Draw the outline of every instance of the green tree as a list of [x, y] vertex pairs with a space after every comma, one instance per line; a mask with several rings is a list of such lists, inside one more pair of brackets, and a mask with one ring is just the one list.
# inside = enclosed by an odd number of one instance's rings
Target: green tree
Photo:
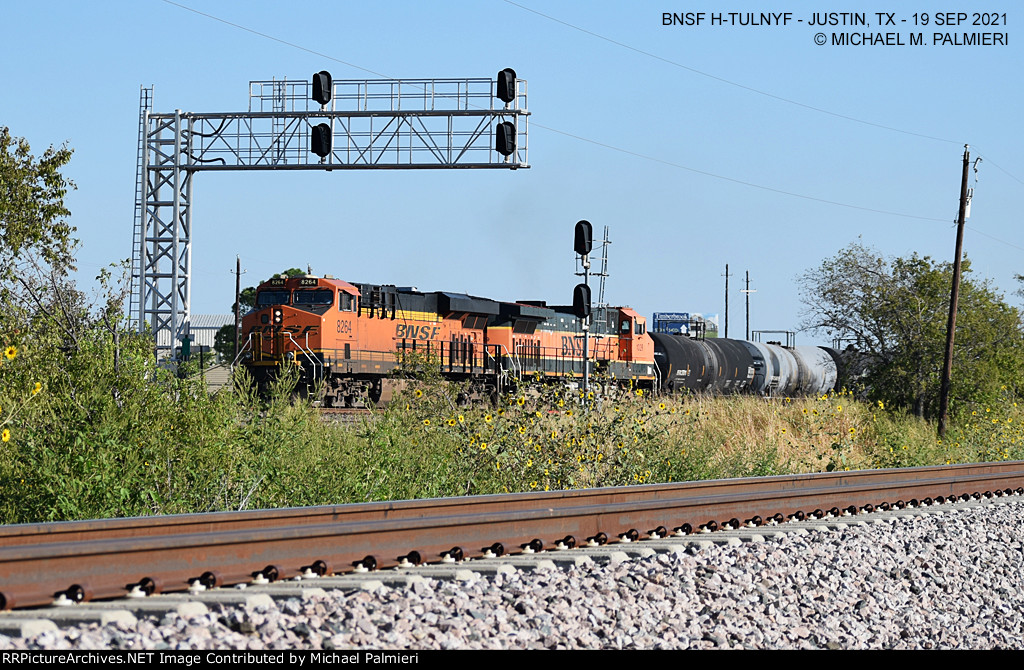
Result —
[[64, 203], [65, 196], [75, 185], [59, 172], [69, 162], [72, 152], [65, 146], [59, 149], [51, 147], [38, 159], [33, 155], [26, 140], [13, 137], [7, 127], [0, 127], [0, 297], [7, 301], [13, 297], [22, 298], [31, 297], [37, 304], [41, 301], [39, 280], [31, 287], [29, 278], [49, 277], [59, 279], [75, 269], [73, 252], [77, 242], [72, 236], [75, 229], [65, 220], [70, 214]]
[[7, 127], [0, 127], [0, 336], [5, 346], [19, 347], [28, 332], [35, 334], [38, 320], [41, 328], [57, 327], [65, 341], [75, 346], [80, 331], [83, 297], [67, 279], [74, 268], [74, 250], [78, 241], [71, 237], [74, 230], [66, 220], [70, 213], [63, 198], [75, 186], [59, 172], [69, 162], [72, 152], [66, 146], [59, 149], [50, 148], [39, 158], [34, 157], [26, 140], [13, 137]]
[[[906, 409], [921, 417], [934, 417], [938, 410], [938, 397], [944, 356], [952, 265], [914, 254], [907, 258], [886, 258], [857, 241], [798, 278], [805, 307], [803, 327], [851, 341], [859, 355], [850, 355], [852, 376], [861, 380], [868, 398]], [[962, 268], [951, 391], [954, 409], [992, 400], [1004, 389], [1016, 395], [1024, 367], [1024, 338], [1020, 313], [985, 281], [972, 278], [970, 262], [965, 259]]]

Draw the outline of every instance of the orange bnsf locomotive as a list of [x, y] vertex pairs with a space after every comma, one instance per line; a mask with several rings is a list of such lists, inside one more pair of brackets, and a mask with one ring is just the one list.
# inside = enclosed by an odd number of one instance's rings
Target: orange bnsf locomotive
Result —
[[[257, 287], [256, 306], [242, 320], [242, 362], [262, 387], [278, 376], [285, 366], [295, 366], [300, 372], [300, 384], [310, 388], [324, 387], [324, 406], [349, 406], [388, 399], [397, 381], [393, 372], [411, 358], [437, 365], [444, 378], [467, 383], [469, 397], [494, 399], [512, 379], [574, 380], [583, 378], [583, 332], [570, 306], [548, 306], [542, 302], [504, 302], [452, 292], [421, 292], [414, 288], [349, 283], [330, 277], [303, 276], [274, 278]], [[630, 308], [599, 308], [592, 313], [593, 324], [587, 336], [589, 374], [635, 384], [643, 388], [655, 388], [657, 372], [653, 341], [646, 331], [646, 320]]]

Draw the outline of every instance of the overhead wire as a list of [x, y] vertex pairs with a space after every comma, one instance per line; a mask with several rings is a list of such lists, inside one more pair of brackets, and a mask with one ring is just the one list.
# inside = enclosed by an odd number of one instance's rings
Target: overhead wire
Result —
[[[513, 0], [502, 0], [507, 4], [547, 19], [554, 23], [665, 63], [676, 68], [732, 86], [818, 113], [873, 127], [941, 142], [960, 143], [955, 140], [878, 123], [823, 109], [801, 101], [777, 95], [693, 68], [671, 59], [591, 31]], [[694, 172], [789, 196], [835, 205], [874, 212], [934, 221], [945, 221], [946, 219], [922, 216], [916, 216], [831, 201], [778, 190], [771, 187], [710, 173], [654, 158], [618, 149], [606, 144], [601, 144], [611, 150], [623, 152]], [[998, 170], [1024, 186], [1024, 181], [1005, 168], [998, 165], [984, 153], [978, 155]], [[981, 232], [969, 225], [973, 232], [1016, 249], [1023, 249], [1012, 243]], [[583, 137], [574, 137], [586, 141], [593, 141]], [[534, 121], [533, 126], [544, 127]], [[546, 128], [555, 132], [562, 132], [551, 128]]]
[[[704, 77], [785, 103], [845, 120], [885, 130], [945, 143], [959, 144], [959, 141], [887, 125], [840, 113], [781, 96], [724, 78], [692, 67], [619, 41], [534, 9], [513, 0], [501, 0], [505, 3], [595, 38]], [[1024, 181], [993, 162], [988, 157], [983, 155], [987, 161], [1011, 178], [1024, 186]]]
[[834, 117], [890, 131], [947, 143], [960, 144], [955, 140], [934, 136], [885, 125], [836, 112], [797, 101], [733, 81], [692, 67], [605, 36], [528, 7], [512, 0], [502, 0], [506, 3], [551, 21], [596, 38], [686, 71], [775, 100]]
[[762, 190], [821, 203], [876, 213], [928, 221], [944, 222], [948, 219], [933, 217], [928, 217], [872, 208], [815, 197], [763, 185], [713, 173], [615, 146], [531, 122], [531, 126], [540, 128], [578, 140], [618, 152], [698, 174]]
[[[532, 121], [531, 126], [617, 152], [690, 172], [740, 185], [765, 191], [825, 204], [874, 213], [927, 221], [944, 222], [948, 219], [909, 214], [874, 208], [821, 198], [776, 188], [702, 170], [588, 138]], [[511, 0], [502, 0], [506, 3], [596, 38], [708, 78], [783, 102], [842, 119], [890, 131], [947, 143], [959, 143], [953, 140], [910, 131], [853, 117], [803, 103], [744, 85], [685, 65], [604, 36], [543, 13]], [[224, 19], [171, 0], [160, 0], [165, 3], [246, 32], [382, 78], [390, 78], [385, 74], [308, 48]], [[996, 167], [1019, 182], [1021, 181], [1004, 169], [993, 163]]]

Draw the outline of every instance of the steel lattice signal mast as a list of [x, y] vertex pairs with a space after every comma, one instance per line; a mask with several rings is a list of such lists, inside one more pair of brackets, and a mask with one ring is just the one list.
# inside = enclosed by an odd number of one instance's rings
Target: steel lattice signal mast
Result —
[[155, 337], [157, 357], [167, 357], [188, 330], [190, 318], [193, 180], [197, 172], [234, 170], [465, 169], [528, 169], [527, 82], [518, 78], [512, 69], [504, 69], [494, 78], [333, 81], [326, 71], [315, 74], [312, 81], [251, 81], [248, 111], [223, 113], [152, 112], [153, 88], [141, 88], [140, 121], [131, 293], [129, 317], [141, 332], [149, 328]]

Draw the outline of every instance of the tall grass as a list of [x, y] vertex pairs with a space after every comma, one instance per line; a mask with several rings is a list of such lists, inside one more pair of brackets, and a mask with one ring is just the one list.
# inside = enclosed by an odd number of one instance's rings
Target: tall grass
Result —
[[328, 424], [308, 402], [294, 399], [289, 391], [295, 379], [283, 378], [268, 398], [257, 398], [243, 372], [235, 380], [235, 387], [209, 396], [198, 380], [179, 379], [154, 366], [148, 348], [123, 350], [117, 370], [103, 352], [111, 343], [98, 340], [79, 355], [48, 367], [21, 344], [7, 344], [0, 371], [0, 522], [7, 523], [280, 507], [511, 492], [536, 491], [822, 471], [1024, 458], [1024, 414], [1013, 398], [959, 416], [943, 441], [936, 439], [934, 425], [877, 404], [861, 403], [845, 392], [810, 398], [702, 397], [664, 398], [634, 388], [584, 394], [561, 386], [525, 386], [505, 392], [496, 405], [460, 406], [461, 389], [436, 379], [419, 382], [356, 425]]

